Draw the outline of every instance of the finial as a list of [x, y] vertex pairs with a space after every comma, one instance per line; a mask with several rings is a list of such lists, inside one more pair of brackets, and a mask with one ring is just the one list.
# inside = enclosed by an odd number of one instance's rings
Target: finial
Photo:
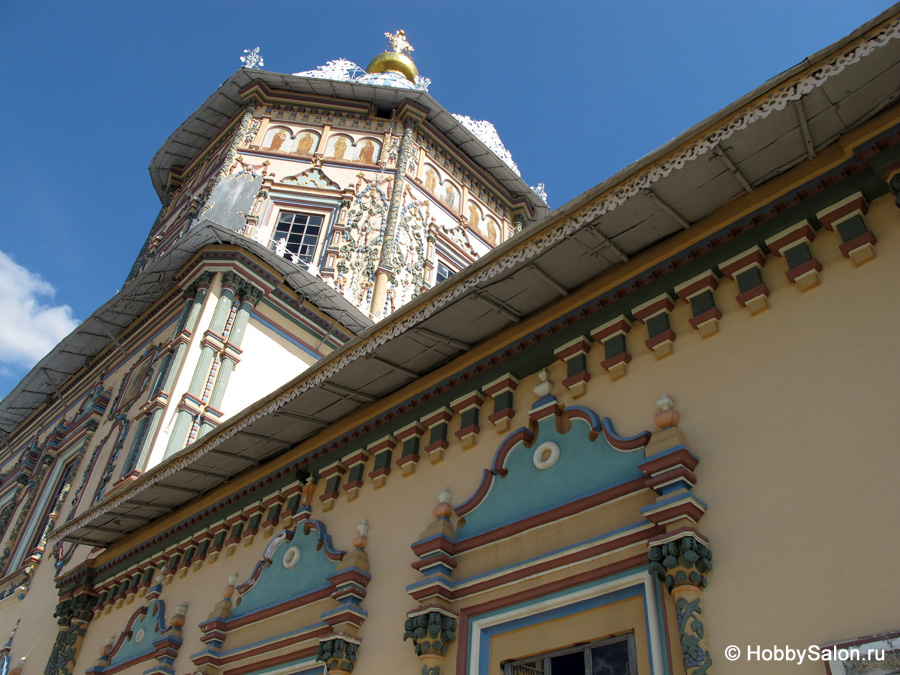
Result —
[[228, 584], [232, 586], [236, 584], [238, 580], [238, 576], [236, 572], [231, 574], [228, 578]]
[[657, 402], [660, 412], [656, 413], [654, 417], [654, 424], [661, 430], [677, 426], [679, 419], [679, 415], [674, 409], [674, 401], [664, 393]]
[[445, 488], [438, 494], [439, 503], [433, 511], [434, 518], [449, 518], [452, 513], [452, 507], [450, 503], [453, 495], [449, 489]]
[[165, 575], [160, 571], [155, 575], [154, 580], [155, 584], [159, 585], [163, 584], [163, 583], [165, 579]]
[[397, 53], [412, 52], [415, 50], [408, 41], [404, 30], [400, 29], [394, 34], [386, 32], [384, 34], [388, 39], [392, 51]]
[[364, 549], [367, 544], [367, 535], [369, 524], [367, 519], [362, 519], [361, 523], [357, 527], [359, 534], [353, 541], [353, 544], [356, 549]]
[[243, 67], [254, 69], [259, 69], [263, 67], [264, 63], [263, 59], [259, 53], [259, 48], [258, 46], [250, 50], [244, 50], [244, 54], [248, 55], [240, 57]]
[[238, 579], [237, 573], [234, 573], [228, 577], [228, 583], [224, 589], [223, 595], [226, 600], [230, 600], [233, 595], [235, 591], [235, 584], [237, 583]]
[[189, 604], [187, 601], [184, 601], [178, 605], [176, 609], [176, 613], [182, 615], [186, 614], [187, 609]]
[[548, 379], [549, 375], [546, 369], [543, 369], [537, 374], [541, 382], [532, 389], [537, 396], [541, 397], [549, 395], [552, 390], [553, 383]]

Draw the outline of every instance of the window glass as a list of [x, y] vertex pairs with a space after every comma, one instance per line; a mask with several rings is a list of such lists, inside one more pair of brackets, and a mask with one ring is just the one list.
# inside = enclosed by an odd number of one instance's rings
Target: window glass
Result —
[[504, 664], [504, 675], [637, 675], [632, 634], [630, 634], [548, 652], [541, 656], [534, 656]]
[[308, 265], [312, 263], [323, 220], [322, 216], [286, 211], [281, 212], [272, 237], [272, 247], [275, 252], [297, 264], [303, 264]]
[[435, 278], [435, 284], [441, 283], [447, 279], [456, 272], [447, 266], [447, 265], [438, 260], [436, 273]]

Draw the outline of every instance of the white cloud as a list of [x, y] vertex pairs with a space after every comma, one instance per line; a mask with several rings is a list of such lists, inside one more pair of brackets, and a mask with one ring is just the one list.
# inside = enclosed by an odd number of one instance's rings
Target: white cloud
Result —
[[53, 299], [56, 289], [41, 277], [18, 264], [9, 256], [0, 251], [0, 362], [30, 368], [80, 323], [72, 317], [72, 308], [66, 305], [50, 306], [37, 301], [40, 297]]

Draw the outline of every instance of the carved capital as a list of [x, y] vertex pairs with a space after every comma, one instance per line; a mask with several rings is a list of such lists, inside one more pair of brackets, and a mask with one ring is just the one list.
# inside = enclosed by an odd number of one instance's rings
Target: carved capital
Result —
[[682, 538], [652, 547], [648, 554], [650, 572], [655, 574], [659, 580], [664, 583], [670, 592], [682, 586], [692, 586], [698, 589], [703, 588], [707, 585], [706, 575], [712, 568], [712, 553], [708, 546], [693, 536], [684, 536]]
[[349, 673], [353, 671], [357, 659], [360, 643], [348, 636], [333, 636], [319, 642], [316, 656], [316, 660], [324, 663], [329, 674], [334, 675], [341, 673]]
[[408, 617], [404, 626], [404, 640], [412, 639], [417, 656], [439, 656], [443, 657], [450, 642], [456, 639], [457, 631], [457, 617], [435, 610]]

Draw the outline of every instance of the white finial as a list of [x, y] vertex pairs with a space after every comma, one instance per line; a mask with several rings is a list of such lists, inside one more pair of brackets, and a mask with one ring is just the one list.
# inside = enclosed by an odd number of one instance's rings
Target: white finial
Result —
[[108, 637], [106, 641], [106, 644], [110, 645], [114, 644], [117, 638], [117, 635], [113, 635], [109, 637]]
[[656, 402], [661, 411], [667, 411], [672, 409], [674, 405], [674, 401], [665, 394], [663, 394], [661, 398]]
[[367, 535], [369, 524], [367, 519], [363, 519], [357, 527], [360, 536], [364, 537]]
[[438, 496], [439, 500], [439, 503], [450, 503], [452, 498], [452, 494], [449, 489], [445, 488], [440, 492]]
[[182, 615], [186, 613], [188, 606], [188, 601], [187, 603], [186, 601], [179, 604], [176, 609], [176, 613]]
[[532, 186], [531, 189], [545, 204], [548, 203], [548, 196], [546, 191], [546, 187], [544, 183], [538, 183], [537, 186]]
[[165, 576], [162, 572], [159, 572], [155, 575], [154, 580], [157, 585], [161, 585], [164, 582]]
[[232, 586], [236, 584], [238, 580], [238, 576], [236, 572], [231, 574], [228, 578], [228, 584]]
[[540, 381], [533, 389], [534, 393], [538, 396], [546, 396], [550, 394], [553, 384], [548, 378], [549, 377], [546, 369], [542, 369], [538, 374]]
[[264, 65], [263, 59], [259, 53], [259, 48], [258, 46], [250, 50], [244, 50], [244, 54], [248, 55], [240, 57], [240, 59], [244, 67], [256, 69], [262, 68]]

